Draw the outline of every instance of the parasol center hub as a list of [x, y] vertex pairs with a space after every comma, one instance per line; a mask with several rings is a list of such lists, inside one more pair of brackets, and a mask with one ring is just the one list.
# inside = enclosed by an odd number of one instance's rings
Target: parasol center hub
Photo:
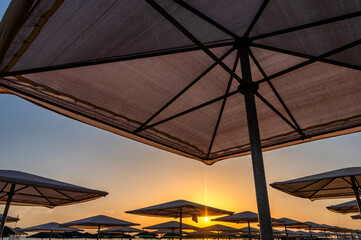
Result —
[[259, 85], [258, 84], [254, 82], [249, 82], [251, 83], [240, 83], [240, 85], [238, 87], [238, 91], [243, 94], [250, 93], [250, 92], [254, 93], [259, 89]]
[[248, 47], [250, 46], [252, 41], [251, 40], [250, 38], [246, 37], [241, 37], [237, 39], [236, 39], [234, 43], [234, 47], [237, 49], [239, 49], [243, 47]]

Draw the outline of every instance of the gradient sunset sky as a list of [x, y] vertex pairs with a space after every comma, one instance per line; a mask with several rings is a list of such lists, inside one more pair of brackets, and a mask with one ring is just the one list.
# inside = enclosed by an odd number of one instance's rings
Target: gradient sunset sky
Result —
[[[224, 160], [211, 166], [148, 146], [70, 119], [34, 105], [17, 97], [9, 95], [0, 95], [0, 154], [1, 168], [23, 171], [87, 187], [109, 192], [108, 197], [85, 203], [51, 209], [36, 207], [25, 207], [11, 206], [9, 216], [18, 216], [22, 219], [16, 224], [21, 228], [53, 221], [61, 223], [100, 214], [106, 215], [141, 224], [141, 227], [172, 220], [167, 218], [142, 217], [123, 213], [126, 211], [174, 200], [183, 199], [235, 212], [247, 211], [257, 211], [251, 162], [250, 156]], [[264, 153], [267, 183], [286, 180], [340, 168], [360, 166], [361, 146], [361, 134], [357, 133], [279, 149]], [[346, 215], [337, 214], [327, 210], [326, 206], [348, 201], [353, 199], [321, 200], [313, 202], [288, 195], [269, 187], [269, 197], [272, 217], [278, 218], [286, 217], [300, 221], [310, 221], [322, 224], [334, 225], [351, 228], [359, 228], [359, 221], [350, 219], [350, 214]], [[197, 225], [188, 218], [184, 221], [201, 227], [213, 224], [202, 219]], [[0, 16], [1, 18], [10, 0], [1, 0], [0, 5]], [[246, 225], [224, 224], [240, 228]]]

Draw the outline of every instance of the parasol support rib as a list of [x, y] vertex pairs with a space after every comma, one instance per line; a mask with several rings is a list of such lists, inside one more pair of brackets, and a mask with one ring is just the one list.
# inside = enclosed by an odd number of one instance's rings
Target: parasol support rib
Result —
[[[102, 64], [125, 61], [162, 56], [180, 53], [183, 53], [202, 50], [197, 46], [188, 45], [182, 48], [167, 49], [139, 54], [131, 54], [122, 56], [118, 56], [91, 60], [64, 64], [48, 66], [46, 67], [33, 68], [16, 71], [4, 72], [0, 73], [0, 77], [7, 77], [12, 76], [29, 74], [36, 73], [48, 72], [60, 70], [91, 66]], [[228, 46], [232, 47], [234, 40], [225, 42], [213, 43], [204, 44], [208, 48], [215, 48]]]
[[[228, 97], [229, 92], [233, 81], [233, 76], [231, 75], [229, 80], [228, 83], [224, 99], [223, 99], [220, 111], [218, 117], [217, 121], [212, 137], [210, 145], [208, 151], [207, 158], [209, 158], [213, 145], [218, 129], [223, 113]], [[234, 73], [236, 70], [236, 68], [238, 64], [239, 58], [239, 54], [237, 53], [234, 64], [233, 69]]]
[[289, 28], [273, 32], [260, 35], [253, 37], [252, 40], [262, 39], [265, 38], [279, 35], [301, 30], [318, 26], [335, 22], [349, 19], [361, 16], [361, 11], [358, 11], [356, 12], [340, 16], [322, 20], [315, 22], [301, 25], [294, 27]]
[[256, 192], [257, 202], [259, 217], [261, 236], [262, 240], [273, 240], [273, 233], [270, 212], [267, 189], [263, 160], [260, 136], [259, 131], [258, 120], [255, 99], [255, 90], [257, 89], [257, 85], [252, 84], [252, 79], [249, 58], [249, 43], [246, 38], [245, 41], [241, 41], [239, 50], [241, 62], [242, 76], [245, 82], [250, 84], [243, 85], [242, 89], [244, 96], [247, 116], [248, 130], [249, 135], [253, 170]]
[[[308, 60], [295, 65], [291, 67], [274, 74], [270, 76], [269, 75], [267, 79], [264, 78], [260, 80], [257, 81], [257, 83], [261, 83], [281, 76], [287, 74], [291, 72], [307, 66], [313, 63], [321, 60], [336, 54], [344, 51], [353, 47], [357, 46], [361, 44], [361, 39], [359, 39], [352, 42], [335, 49], [332, 50], [316, 57], [314, 57]], [[253, 43], [252, 46], [254, 45]]]
[[351, 176], [352, 188], [355, 194], [357, 203], [358, 205], [359, 211], [361, 215], [361, 202], [359, 192], [359, 188], [357, 186], [355, 176]]
[[[137, 133], [143, 130], [145, 126], [162, 112], [170, 105], [181, 96], [196, 83], [208, 73], [215, 67], [217, 66], [217, 62], [215, 62], [204, 71], [190, 83], [184, 88], [175, 96], [170, 100], [162, 107], [149, 118], [140, 126], [133, 132], [136, 133]], [[234, 51], [234, 48], [232, 48], [224, 54], [220, 59], [221, 60], [225, 59], [230, 54]]]
[[[268, 80], [267, 82], [269, 86], [272, 90], [275, 95], [281, 104], [288, 115], [291, 119], [293, 123], [298, 130], [302, 138], [306, 138], [307, 137], [304, 133], [300, 127], [298, 123], [295, 119], [293, 115], [287, 106], [278, 92], [274, 86], [271, 81]], [[264, 78], [267, 78], [267, 75], [254, 55], [251, 50], [249, 52], [251, 57], [253, 61], [256, 65], [258, 69], [261, 73]]]
[[190, 40], [202, 50], [206, 54], [215, 61], [226, 71], [230, 74], [239, 82], [243, 82], [242, 78], [241, 78], [236, 74], [211, 51], [203, 44], [190, 32], [181, 24], [164, 9], [157, 3], [153, 0], [145, 0], [149, 5], [153, 7], [156, 11], [169, 21], [170, 23], [180, 31]]
[[200, 18], [206, 21], [220, 30], [227, 34], [231, 36], [235, 39], [239, 37], [234, 33], [220, 24], [215, 21], [199, 11], [188, 4], [182, 0], [172, 0], [175, 2], [179, 5], [186, 9]]
[[5, 223], [7, 216], [11, 201], [12, 201], [12, 197], [13, 197], [16, 184], [12, 184], [9, 191], [7, 200], [6, 205], [4, 210], [0, 227], [0, 236], [1, 240], [3, 236], [3, 232], [5, 224]]
[[244, 37], [249, 37], [249, 35], [263, 12], [267, 5], [269, 1], [270, 0], [264, 0], [264, 1], [261, 6], [251, 23], [244, 35]]
[[[252, 47], [256, 47], [256, 48], [268, 50], [286, 54], [294, 56], [308, 59], [312, 59], [316, 57], [311, 55], [310, 55], [293, 51], [275, 47], [265, 45], [257, 43], [252, 43]], [[318, 59], [319, 62], [321, 62], [335, 65], [356, 70], [361, 70], [361, 67], [356, 65], [351, 64], [337, 61], [330, 59]]]

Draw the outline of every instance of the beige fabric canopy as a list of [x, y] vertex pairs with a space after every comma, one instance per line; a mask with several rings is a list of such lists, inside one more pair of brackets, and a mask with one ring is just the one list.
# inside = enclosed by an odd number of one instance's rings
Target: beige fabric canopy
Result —
[[[169, 202], [148, 207], [142, 208], [136, 210], [126, 211], [128, 213], [146, 216], [164, 217], [168, 217], [179, 218], [180, 220], [178, 229], [182, 232], [182, 228], [183, 224], [181, 219], [187, 217], [191, 217], [194, 221], [198, 222], [197, 217], [206, 216], [228, 215], [233, 214], [233, 212], [211, 207], [204, 205], [184, 200], [177, 200]], [[180, 239], [182, 239], [182, 235], [180, 235]]]
[[[269, 1], [256, 22], [252, 22], [264, 2], [260, 0], [241, 2], [236, 0], [223, 2], [213, 1], [159, 1], [160, 5], [174, 17], [217, 57], [223, 60], [226, 66], [218, 65], [193, 42], [144, 1], [138, 0], [117, 1], [71, 0], [29, 1], [14, 0], [11, 4], [0, 26], [1, 87], [21, 97], [52, 110], [87, 123], [127, 137], [211, 164], [218, 160], [232, 156], [249, 154], [244, 102], [237, 90], [237, 80], [231, 81], [229, 90], [229, 72], [237, 58], [235, 40], [247, 34], [250, 40], [252, 77], [259, 85], [257, 104], [262, 146], [266, 150], [360, 130], [361, 112], [359, 105], [361, 87], [359, 83], [361, 64], [359, 58], [361, 33], [359, 29], [361, 8], [357, 1], [322, 0], [308, 5], [305, 0], [294, 2]], [[242, 72], [238, 66], [234, 72], [240, 76]], [[222, 108], [224, 96], [229, 96], [226, 104]]]
[[[297, 197], [306, 198], [313, 200], [323, 199], [338, 198], [342, 198], [355, 197], [355, 193], [354, 188], [355, 188], [357, 192], [361, 193], [360, 182], [361, 184], [361, 167], [353, 167], [349, 168], [345, 168], [304, 177], [296, 179], [286, 181], [282, 182], [277, 182], [269, 184], [274, 188]], [[355, 182], [355, 186], [353, 186], [353, 181]]]
[[347, 213], [355, 213], [359, 212], [359, 211], [356, 199], [352, 201], [349, 201], [344, 203], [328, 206], [326, 208], [331, 211], [338, 213], [346, 214]]
[[8, 196], [11, 191], [12, 186], [14, 186], [11, 202], [12, 205], [18, 205], [25, 206], [29, 205], [36, 206], [43, 206], [51, 208], [58, 206], [68, 205], [93, 200], [105, 196], [108, 194], [107, 192], [95, 190], [58, 181], [23, 172], [11, 170], [0, 170], [0, 203], [6, 203]]
[[23, 172], [11, 170], [0, 170], [0, 203], [5, 204], [4, 213], [1, 218], [0, 233], [0, 238], [2, 235], [10, 204], [26, 206], [30, 205], [33, 206], [43, 206], [51, 208], [58, 206], [68, 205], [93, 200], [105, 196], [108, 194], [107, 192], [95, 190], [58, 181]]

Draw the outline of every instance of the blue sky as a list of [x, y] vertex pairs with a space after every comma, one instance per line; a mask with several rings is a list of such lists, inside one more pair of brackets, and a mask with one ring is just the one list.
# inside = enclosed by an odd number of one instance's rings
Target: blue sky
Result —
[[[222, 161], [212, 166], [207, 166], [199, 162], [176, 155], [133, 141], [73, 120], [44, 109], [11, 95], [0, 95], [0, 164], [2, 169], [13, 169], [32, 173], [84, 186], [107, 191], [111, 194], [105, 198], [77, 205], [56, 208], [52, 210], [36, 207], [11, 207], [10, 216], [20, 214], [21, 220], [17, 226], [25, 227], [52, 221], [63, 222], [98, 214], [104, 214], [140, 223], [144, 226], [166, 220], [127, 215], [124, 211], [172, 200], [185, 199], [237, 212], [248, 210], [257, 212], [250, 156]], [[268, 183], [285, 180], [344, 167], [360, 166], [361, 147], [360, 149], [361, 133], [348, 135], [271, 151], [264, 154], [267, 179]], [[287, 217], [302, 221], [310, 221], [353, 228], [357, 228], [359, 223], [350, 219], [349, 215], [339, 215], [326, 210], [327, 205], [346, 201], [350, 199], [317, 201], [313, 202], [293, 197], [269, 188], [271, 210], [274, 217]], [[0, 4], [0, 16], [2, 15], [9, 1], [2, 0]]]

